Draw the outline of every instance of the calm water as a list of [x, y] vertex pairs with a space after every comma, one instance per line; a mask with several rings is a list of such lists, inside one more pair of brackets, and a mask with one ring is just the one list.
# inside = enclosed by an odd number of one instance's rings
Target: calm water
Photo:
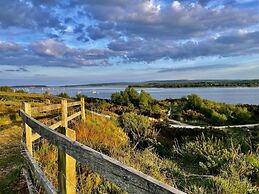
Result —
[[[141, 89], [137, 88], [138, 92], [142, 89], [148, 92], [155, 98], [157, 99], [176, 98], [180, 98], [187, 95], [192, 94], [197, 94], [202, 97], [208, 99], [220, 102], [223, 102], [231, 104], [255, 104], [259, 105], [259, 87], [255, 88], [141, 88]], [[94, 97], [98, 98], [109, 99], [112, 93], [124, 90], [126, 87], [119, 87], [114, 87], [60, 87], [38, 88], [25, 88], [29, 92], [42, 93], [47, 91], [53, 94], [58, 94], [62, 92], [65, 92], [71, 96], [74, 96], [79, 93], [84, 94], [90, 97]]]

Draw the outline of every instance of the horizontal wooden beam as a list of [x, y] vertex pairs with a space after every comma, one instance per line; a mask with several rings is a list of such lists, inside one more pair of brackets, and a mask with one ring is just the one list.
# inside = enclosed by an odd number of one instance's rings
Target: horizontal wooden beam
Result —
[[30, 168], [30, 169], [35, 177], [39, 183], [44, 189], [47, 194], [57, 194], [57, 190], [55, 188], [47, 178], [44, 174], [43, 172], [37, 164], [37, 163], [32, 157], [23, 142], [22, 144], [23, 148], [23, 152], [22, 153]]
[[67, 107], [77, 106], [81, 105], [81, 102], [79, 101], [75, 101], [77, 102], [71, 102], [67, 103]]
[[35, 114], [37, 113], [50, 111], [54, 110], [59, 109], [61, 108], [61, 104], [52, 104], [54, 105], [41, 106], [37, 107], [33, 107], [32, 109], [32, 113]]
[[77, 112], [67, 118], [67, 121], [73, 120], [75, 118], [79, 116], [81, 116], [81, 111], [80, 111], [78, 112]]
[[28, 191], [29, 191], [29, 194], [36, 194], [36, 190], [34, 186], [30, 175], [28, 171], [24, 168], [22, 168], [22, 173], [25, 179]]
[[181, 191], [163, 183], [130, 167], [127, 166], [114, 159], [107, 156], [99, 152], [76, 141], [74, 141], [63, 135], [51, 129], [28, 115], [22, 110], [20, 110], [20, 114], [26, 124], [30, 126], [34, 131], [40, 134], [43, 138], [47, 139], [49, 143], [56, 145], [59, 149], [63, 149], [66, 153], [73, 157], [78, 161], [86, 165], [95, 172], [106, 178], [110, 181], [116, 184], [129, 193], [160, 194], [181, 194], [185, 193]]
[[61, 121], [59, 121], [54, 124], [50, 126], [49, 127], [49, 128], [54, 130], [55, 129], [56, 129], [61, 126]]
[[32, 142], [36, 141], [37, 140], [41, 137], [38, 133], [34, 133], [32, 136]]
[[[58, 122], [50, 126], [49, 127], [49, 128], [54, 130], [55, 129], [56, 129], [61, 126], [61, 121], [58, 121]], [[34, 133], [32, 136], [32, 142], [36, 141], [38, 139], [42, 137], [37, 133]]]

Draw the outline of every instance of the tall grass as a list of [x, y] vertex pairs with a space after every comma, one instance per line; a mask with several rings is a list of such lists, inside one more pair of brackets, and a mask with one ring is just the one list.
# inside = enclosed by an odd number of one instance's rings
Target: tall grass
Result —
[[[180, 189], [188, 193], [207, 194], [213, 193], [224, 194], [242, 194], [247, 193], [254, 194], [259, 193], [259, 153], [257, 148], [252, 146], [249, 150], [242, 148], [242, 142], [237, 139], [229, 139], [226, 137], [219, 138], [197, 134], [196, 138], [191, 137], [179, 138], [174, 141], [169, 139], [170, 144], [166, 144], [160, 139], [158, 143], [159, 149], [167, 149], [167, 155], [160, 155], [157, 151], [158, 147], [142, 149], [132, 149], [132, 144], [123, 129], [118, 126], [116, 120], [109, 119], [94, 115], [87, 115], [86, 123], [77, 124], [76, 128], [77, 134], [77, 140], [102, 152], [120, 161], [125, 164], [134, 168], [172, 186]], [[78, 187], [81, 193], [124, 193], [117, 186], [111, 183], [92, 171], [85, 165], [77, 163], [77, 173]], [[49, 164], [45, 163], [45, 168], [53, 177], [56, 173], [55, 168], [56, 163], [52, 148], [48, 147], [40, 151], [41, 159], [47, 158]]]
[[77, 140], [96, 149], [105, 151], [103, 150], [123, 149], [123, 147], [127, 146], [128, 142], [128, 138], [126, 134], [124, 132], [122, 128], [118, 127], [115, 120], [111, 119], [107, 119], [107, 118], [89, 114], [87, 114], [86, 117], [86, 121], [75, 126]]

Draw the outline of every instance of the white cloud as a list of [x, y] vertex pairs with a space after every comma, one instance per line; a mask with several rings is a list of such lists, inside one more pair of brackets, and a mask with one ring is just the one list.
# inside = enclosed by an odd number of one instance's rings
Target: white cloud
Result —
[[180, 2], [178, 1], [173, 1], [171, 6], [172, 6], [173, 9], [177, 11], [180, 11], [182, 8], [182, 6]]

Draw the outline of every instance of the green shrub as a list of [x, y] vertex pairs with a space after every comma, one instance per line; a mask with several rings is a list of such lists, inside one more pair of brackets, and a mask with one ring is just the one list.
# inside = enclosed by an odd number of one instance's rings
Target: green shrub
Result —
[[11, 87], [7, 86], [0, 86], [0, 91], [5, 92], [13, 92], [13, 89]]
[[70, 97], [67, 93], [63, 92], [62, 92], [56, 96], [59, 96], [57, 97], [66, 98], [70, 98]]
[[76, 100], [81, 100], [79, 99], [84, 98], [85, 100], [89, 97], [87, 95], [79, 94], [76, 95]]
[[133, 149], [137, 147], [139, 144], [142, 148], [144, 146], [145, 148], [145, 145], [157, 136], [157, 131], [154, 129], [153, 128], [151, 122], [148, 117], [142, 115], [138, 115], [133, 113], [126, 113], [122, 115], [119, 120], [120, 120], [121, 125], [124, 129], [130, 138], [132, 142], [133, 146]]

